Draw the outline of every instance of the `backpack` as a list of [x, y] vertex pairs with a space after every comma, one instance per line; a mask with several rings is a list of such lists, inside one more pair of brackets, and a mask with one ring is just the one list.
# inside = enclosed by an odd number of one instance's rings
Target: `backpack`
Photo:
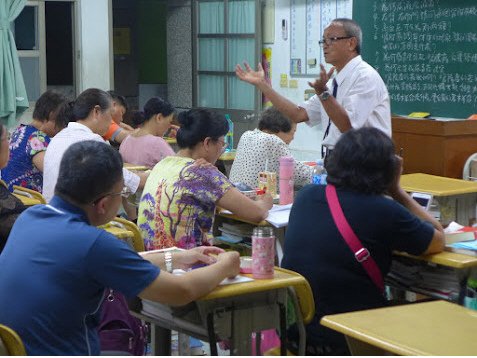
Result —
[[125, 298], [121, 293], [108, 289], [109, 293], [104, 298], [101, 309], [101, 318], [98, 330], [100, 341], [101, 352], [126, 352], [134, 356], [144, 355], [147, 341], [147, 326], [140, 320], [129, 313], [128, 303]]

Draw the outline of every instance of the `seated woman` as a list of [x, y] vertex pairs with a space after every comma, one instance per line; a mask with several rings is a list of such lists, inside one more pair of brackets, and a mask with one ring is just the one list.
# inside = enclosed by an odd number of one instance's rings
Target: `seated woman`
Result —
[[[234, 183], [241, 182], [253, 188], [258, 187], [258, 176], [259, 172], [265, 171], [267, 162], [268, 162], [268, 171], [279, 173], [279, 158], [283, 156], [292, 156], [288, 144], [293, 140], [296, 129], [296, 124], [292, 122], [275, 108], [271, 106], [263, 112], [257, 129], [243, 133], [239, 141], [235, 158], [231, 168], [229, 178]], [[302, 186], [311, 182], [312, 168], [300, 162], [295, 161], [294, 176], [294, 185]]]
[[[2, 252], [12, 227], [16, 219], [25, 208], [21, 201], [11, 194], [2, 181], [0, 181], [0, 253]], [[7, 164], [9, 159], [9, 154], [8, 133], [4, 125], [0, 123], [0, 169], [4, 168]]]
[[[328, 160], [328, 184], [336, 187], [338, 200], [346, 219], [358, 238], [374, 260], [383, 278], [389, 273], [393, 250], [404, 251], [414, 255], [430, 254], [442, 251], [444, 247], [443, 227], [400, 187], [402, 160], [395, 155], [392, 139], [374, 127], [347, 131], [337, 143]], [[307, 327], [307, 353], [316, 355], [325, 354], [346, 354], [348, 350], [343, 336], [318, 324], [324, 315], [381, 307], [387, 305], [382, 289], [375, 284], [342, 237], [331, 215], [329, 203], [325, 194], [326, 185], [308, 185], [298, 193], [292, 209], [286, 234], [282, 266], [300, 273], [307, 279], [313, 289], [316, 311], [314, 319]], [[297, 342], [296, 330], [291, 330], [291, 342]]]
[[194, 165], [195, 160], [202, 158], [209, 163], [214, 164], [225, 149], [224, 137], [228, 131], [228, 123], [224, 116], [205, 109], [193, 109], [179, 114], [180, 129], [177, 134], [177, 143], [180, 149], [176, 156], [170, 156], [160, 161], [153, 169], [146, 183], [139, 207], [138, 225], [141, 231], [147, 250], [165, 248], [175, 246], [186, 249], [209, 244], [209, 237], [214, 217], [216, 205], [228, 210], [249, 221], [258, 222], [267, 217], [268, 211], [272, 206], [272, 199], [270, 195], [260, 196], [258, 200], [254, 201], [246, 197], [235, 188], [229, 180], [212, 165]]
[[138, 112], [134, 117], [134, 124], [140, 128], [136, 131], [125, 138], [121, 144], [119, 150], [124, 162], [133, 164], [146, 166], [151, 168], [164, 158], [175, 154], [171, 147], [162, 137], [167, 130], [169, 129], [174, 112], [174, 107], [169, 103], [158, 97], [153, 97], [146, 102], [143, 112]]
[[13, 189], [13, 185], [16, 185], [32, 189], [41, 193], [43, 182], [43, 164], [45, 152], [51, 138], [67, 125], [56, 121], [57, 112], [60, 107], [67, 99], [61, 94], [50, 90], [42, 94], [36, 102], [31, 123], [27, 125], [20, 124], [13, 132], [10, 139], [10, 160], [8, 165], [2, 172], [2, 177], [11, 192]]

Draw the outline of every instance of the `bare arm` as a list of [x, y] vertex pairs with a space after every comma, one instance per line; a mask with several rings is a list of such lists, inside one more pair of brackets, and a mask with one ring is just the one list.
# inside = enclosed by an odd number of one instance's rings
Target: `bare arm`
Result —
[[140, 179], [139, 186], [138, 188], [141, 189], [143, 189], [150, 174], [150, 171], [135, 171], [134, 173], [138, 175]]
[[255, 222], [257, 223], [265, 219], [268, 215], [268, 211], [273, 205], [273, 199], [270, 194], [261, 195], [254, 201], [244, 195], [238, 190], [235, 188], [231, 188], [217, 201], [217, 205], [232, 212], [239, 217], [248, 221]]
[[132, 133], [132, 131], [125, 129], [121, 126], [121, 129], [119, 133], [114, 137], [114, 141], [119, 144], [122, 143], [122, 142], [126, 137]]
[[240, 65], [236, 65], [235, 72], [238, 78], [255, 86], [267, 97], [278, 110], [293, 121], [297, 123], [308, 121], [308, 116], [305, 110], [279, 94], [267, 83], [262, 65], [259, 62], [257, 71], [254, 71], [247, 62], [244, 62], [245, 71]]
[[190, 271], [183, 275], [177, 276], [170, 274], [165, 271], [161, 271], [160, 275], [145, 289], [138, 295], [142, 298], [160, 302], [166, 304], [178, 306], [184, 305], [197, 299], [212, 291], [224, 278], [236, 276], [239, 273], [240, 265], [239, 253], [232, 251], [230, 252], [220, 253], [217, 257], [217, 262], [208, 266]]
[[445, 244], [445, 239], [443, 227], [437, 220], [426, 211], [409, 195], [404, 190], [400, 185], [400, 178], [402, 170], [402, 158], [399, 158], [398, 164], [399, 168], [397, 171], [396, 177], [389, 191], [393, 199], [397, 201], [407, 208], [408, 210], [421, 219], [431, 223], [434, 228], [434, 235], [427, 249], [423, 254], [429, 254], [441, 252], [444, 250]]
[[44, 160], [45, 152], [47, 151], [42, 151], [40, 152], [39, 152], [32, 157], [32, 161], [35, 167], [41, 172], [43, 172], [44, 168]]
[[[335, 125], [342, 133], [347, 131], [352, 128], [350, 120], [348, 115], [344, 108], [338, 103], [335, 97], [331, 96], [326, 100], [320, 100], [321, 104], [331, 120]], [[329, 90], [326, 85], [329, 80], [334, 72], [335, 68], [331, 68], [329, 72], [326, 71], [323, 65], [320, 65], [321, 68], [320, 75], [313, 83], [308, 82], [309, 86], [313, 88], [317, 95], [321, 95], [325, 90]]]

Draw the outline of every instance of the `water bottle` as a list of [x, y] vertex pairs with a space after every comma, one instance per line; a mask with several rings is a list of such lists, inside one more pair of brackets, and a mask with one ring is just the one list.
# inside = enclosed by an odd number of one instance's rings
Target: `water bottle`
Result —
[[293, 157], [289, 156], [284, 156], [279, 158], [279, 192], [280, 190], [279, 203], [281, 205], [285, 205], [293, 203], [294, 191], [294, 161]]
[[256, 227], [253, 229], [252, 240], [252, 274], [254, 279], [272, 279], [274, 276], [275, 248], [275, 237], [273, 233], [273, 229], [270, 227]]
[[316, 165], [313, 170], [312, 177], [312, 183], [315, 184], [320, 184], [325, 185], [326, 183], [326, 178], [327, 174], [326, 171], [324, 167], [324, 163], [322, 159], [318, 159], [320, 160], [317, 160]]
[[229, 114], [225, 114], [225, 117], [228, 123], [229, 129], [228, 133], [226, 134], [225, 141], [227, 145], [225, 151], [225, 152], [229, 152], [233, 150], [233, 139], [234, 125], [232, 120], [231, 119]]
[[467, 282], [465, 295], [464, 300], [464, 306], [470, 309], [477, 310], [477, 279], [475, 271], [468, 279]]

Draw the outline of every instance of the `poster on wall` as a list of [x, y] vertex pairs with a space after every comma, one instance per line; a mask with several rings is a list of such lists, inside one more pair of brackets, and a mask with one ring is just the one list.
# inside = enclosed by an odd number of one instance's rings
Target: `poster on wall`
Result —
[[118, 28], [113, 28], [113, 51], [114, 55], [130, 55], [131, 51], [130, 28], [126, 27], [122, 27]]
[[323, 36], [323, 31], [333, 19], [341, 17], [352, 18], [352, 0], [290, 0], [290, 75], [295, 76], [304, 76], [315, 77], [320, 71], [320, 63], [324, 64], [324, 60], [322, 50], [318, 42]]
[[[268, 83], [271, 85], [271, 73], [272, 49], [270, 48], [263, 48], [262, 51], [262, 66], [264, 70], [265, 74], [265, 77]], [[264, 108], [272, 106], [271, 102], [266, 96], [262, 94], [262, 101]]]

